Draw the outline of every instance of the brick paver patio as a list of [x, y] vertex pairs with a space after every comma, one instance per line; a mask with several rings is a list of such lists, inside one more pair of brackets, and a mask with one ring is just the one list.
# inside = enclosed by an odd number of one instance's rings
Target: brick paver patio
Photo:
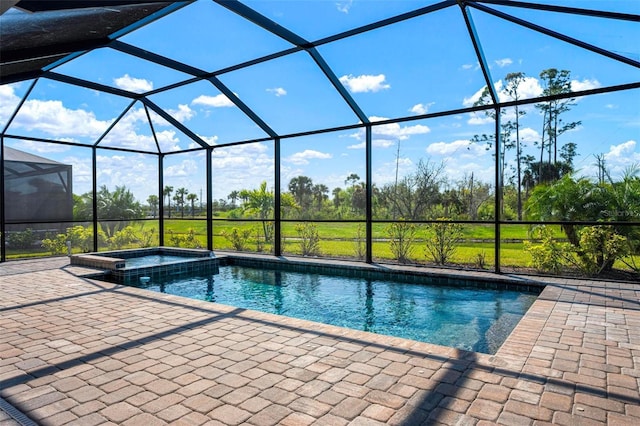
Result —
[[[495, 357], [378, 335], [124, 287], [83, 278], [82, 270], [68, 266], [67, 258], [45, 260], [0, 264], [0, 400], [42, 425], [97, 425], [101, 424], [148, 425], [174, 424], [197, 425], [337, 425], [504, 424], [515, 425], [552, 424], [588, 424], [640, 425], [640, 285], [553, 279]], [[18, 424], [0, 406], [0, 425]]]

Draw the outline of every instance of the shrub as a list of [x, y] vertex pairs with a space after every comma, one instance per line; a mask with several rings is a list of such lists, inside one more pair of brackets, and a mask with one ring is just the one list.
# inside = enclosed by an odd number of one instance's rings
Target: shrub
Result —
[[117, 249], [121, 249], [126, 246], [135, 242], [138, 241], [138, 238], [133, 227], [131, 226], [127, 226], [122, 229], [114, 232], [114, 233], [108, 240], [110, 248]]
[[486, 269], [487, 265], [486, 258], [486, 253], [483, 249], [481, 252], [476, 254], [475, 261], [475, 267], [479, 269]]
[[151, 229], [141, 231], [142, 233], [140, 237], [140, 246], [143, 247], [150, 247], [156, 245], [155, 228], [149, 228]]
[[314, 224], [310, 223], [305, 223], [296, 225], [295, 229], [300, 239], [300, 243], [301, 251], [303, 256], [316, 256], [320, 255], [319, 241], [320, 241], [318, 232], [317, 228]]
[[258, 227], [254, 227], [250, 232], [250, 233], [254, 234], [255, 239], [256, 243], [256, 251], [260, 253], [264, 251], [265, 241], [263, 238], [262, 230]]
[[54, 236], [50, 235], [46, 238], [42, 240], [42, 247], [49, 251], [54, 255], [66, 254], [67, 248], [66, 243], [68, 239], [66, 234], [58, 234]]
[[168, 231], [169, 235], [169, 241], [173, 247], [196, 248], [202, 248], [201, 243], [197, 237], [196, 231], [192, 228], [187, 230], [187, 234], [178, 234], [170, 230]]
[[529, 240], [524, 242], [525, 250], [532, 255], [533, 265], [537, 270], [557, 274], [565, 267], [570, 265], [578, 269], [582, 273], [589, 276], [595, 276], [610, 270], [617, 259], [623, 259], [629, 252], [629, 245], [626, 237], [618, 234], [612, 226], [588, 226], [578, 230], [576, 234], [579, 240], [577, 245], [557, 242], [553, 237], [550, 229], [544, 226], [540, 226], [534, 229], [535, 235], [539, 240], [541, 244], [535, 244]]
[[385, 230], [390, 240], [390, 248], [397, 261], [401, 263], [407, 263], [410, 259], [413, 249], [413, 244], [417, 230], [414, 224], [401, 221], [395, 222], [387, 226]]
[[621, 235], [617, 234], [612, 226], [588, 226], [578, 231], [579, 239], [579, 254], [578, 258], [580, 269], [587, 275], [597, 275], [606, 270], [610, 270], [616, 259], [621, 258], [626, 255], [628, 251], [627, 238]]
[[571, 259], [570, 253], [573, 252], [573, 246], [569, 243], [559, 243], [553, 236], [553, 231], [544, 225], [532, 229], [532, 238], [538, 240], [540, 244], [536, 244], [532, 241], [524, 241], [524, 249], [532, 255], [532, 266], [537, 270], [541, 272], [550, 272], [556, 274], [560, 272], [567, 264]]
[[437, 222], [426, 225], [428, 232], [428, 236], [426, 240], [426, 255], [432, 259], [437, 264], [444, 265], [450, 261], [453, 256], [462, 237], [462, 225], [450, 222], [445, 218], [439, 218]]
[[[81, 251], [85, 253], [93, 251], [93, 229], [90, 227], [86, 227], [79, 225], [69, 228], [68, 227], [66, 234], [66, 239], [71, 241], [72, 247], [78, 247]], [[106, 240], [106, 236], [102, 230], [99, 230], [98, 234], [99, 242], [104, 243]]]
[[225, 230], [222, 234], [231, 244], [235, 251], [246, 251], [246, 245], [251, 234], [255, 230], [249, 229], [240, 229], [234, 226], [230, 232]]
[[366, 238], [363, 224], [358, 224], [356, 232], [356, 237], [354, 243], [355, 255], [357, 259], [361, 260], [365, 258], [365, 252], [366, 248], [365, 239]]
[[11, 232], [7, 234], [7, 242], [12, 248], [23, 249], [27, 249], [33, 246], [37, 239], [36, 235], [31, 228], [27, 228], [27, 229], [23, 231]]

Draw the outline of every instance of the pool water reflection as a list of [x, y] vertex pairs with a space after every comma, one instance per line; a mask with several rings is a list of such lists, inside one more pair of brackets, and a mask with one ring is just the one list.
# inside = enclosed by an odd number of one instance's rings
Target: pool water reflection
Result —
[[152, 290], [182, 296], [345, 327], [485, 353], [495, 353], [536, 298], [538, 294], [507, 290], [495, 290], [466, 287], [425, 285], [308, 273], [302, 273], [241, 266], [221, 266], [217, 275], [170, 278], [137, 285]]

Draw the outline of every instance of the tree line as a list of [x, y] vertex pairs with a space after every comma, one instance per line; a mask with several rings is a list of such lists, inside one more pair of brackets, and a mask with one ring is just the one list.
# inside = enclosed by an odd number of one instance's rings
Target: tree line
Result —
[[[524, 199], [536, 184], [552, 182], [573, 171], [573, 160], [577, 154], [575, 142], [560, 143], [559, 138], [567, 132], [581, 125], [581, 121], [565, 121], [564, 116], [576, 105], [575, 98], [567, 97], [562, 99], [553, 99], [535, 104], [535, 109], [542, 113], [540, 139], [533, 142], [538, 151], [537, 155], [525, 154], [523, 150], [526, 146], [521, 137], [521, 121], [528, 112], [515, 103], [513, 115], [506, 109], [500, 109], [500, 134], [501, 144], [500, 159], [501, 181], [505, 182], [506, 162], [509, 151], [515, 151], [515, 165], [509, 177], [516, 189], [516, 209], [518, 221], [522, 219]], [[542, 71], [539, 75], [543, 89], [542, 96], [548, 97], [572, 93], [571, 73], [569, 70], [559, 70], [554, 67]], [[526, 80], [526, 74], [521, 71], [506, 74], [502, 92], [512, 101], [522, 101], [522, 87]], [[482, 134], [473, 136], [472, 141], [485, 144], [490, 150], [496, 139], [496, 134]], [[479, 98], [473, 106], [487, 105], [492, 103], [490, 89], [485, 86]], [[492, 110], [485, 110], [484, 114], [492, 120], [496, 120], [496, 112]]]

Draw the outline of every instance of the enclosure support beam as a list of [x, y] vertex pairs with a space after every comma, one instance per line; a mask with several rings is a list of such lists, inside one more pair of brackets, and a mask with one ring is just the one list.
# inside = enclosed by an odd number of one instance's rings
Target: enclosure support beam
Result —
[[4, 137], [9, 127], [30, 95], [38, 81], [36, 78], [30, 85], [28, 89], [14, 110], [4, 126], [0, 135], [0, 165], [1, 169], [0, 182], [0, 262], [6, 262], [6, 221], [5, 208], [6, 204], [5, 191], [5, 183], [4, 179], [5, 167]]
[[373, 263], [372, 256], [372, 206], [373, 194], [372, 187], [373, 189], [372, 176], [372, 127], [370, 124], [366, 126], [366, 141], [365, 145], [366, 155], [366, 228], [366, 250], [365, 259], [366, 263]]
[[6, 262], [6, 249], [5, 245], [6, 241], [5, 210], [5, 189], [4, 174], [5, 168], [4, 145], [4, 137], [0, 134], [0, 167], [2, 171], [0, 175], [0, 262]]
[[503, 187], [501, 163], [502, 165], [501, 152], [501, 146], [503, 142], [501, 139], [501, 119], [500, 121], [501, 108], [497, 107], [495, 111], [495, 183], [494, 222], [494, 257], [495, 273], [500, 273], [501, 224], [502, 219], [501, 212]]
[[281, 142], [280, 138], [275, 138], [274, 143], [274, 223], [274, 231], [273, 238], [274, 256], [282, 256], [281, 237], [281, 159]]
[[212, 160], [213, 148], [209, 147], [206, 151], [206, 201], [207, 199], [206, 208], [206, 217], [207, 245], [207, 249], [211, 251], [213, 248], [213, 214], [212, 177], [213, 173], [212, 166]]
[[485, 55], [473, 20], [471, 14], [464, 1], [458, 0], [467, 29], [472, 43], [482, 72], [493, 104], [497, 104], [500, 102], [498, 94], [494, 86], [493, 79], [490, 72], [490, 68]]
[[158, 212], [159, 218], [159, 222], [158, 226], [159, 232], [159, 245], [164, 247], [164, 178], [163, 180], [164, 172], [163, 164], [164, 162], [164, 154], [160, 153], [158, 156], [158, 186], [159, 208]]
[[[565, 34], [554, 31], [508, 14], [488, 7], [484, 5], [476, 3], [470, 3], [470, 6], [487, 13], [532, 30], [546, 35], [609, 58], [635, 67], [640, 69], [640, 62], [631, 58], [619, 54], [596, 46], [581, 40], [576, 39]], [[633, 15], [627, 14], [629, 20], [637, 20]]]
[[98, 213], [97, 192], [98, 194], [97, 185], [97, 150], [96, 146], [92, 146], [92, 195], [93, 193], [92, 202], [92, 211], [93, 215], [92, 219], [93, 225], [93, 251], [98, 252], [99, 233], [98, 230], [99, 225], [98, 220]]

